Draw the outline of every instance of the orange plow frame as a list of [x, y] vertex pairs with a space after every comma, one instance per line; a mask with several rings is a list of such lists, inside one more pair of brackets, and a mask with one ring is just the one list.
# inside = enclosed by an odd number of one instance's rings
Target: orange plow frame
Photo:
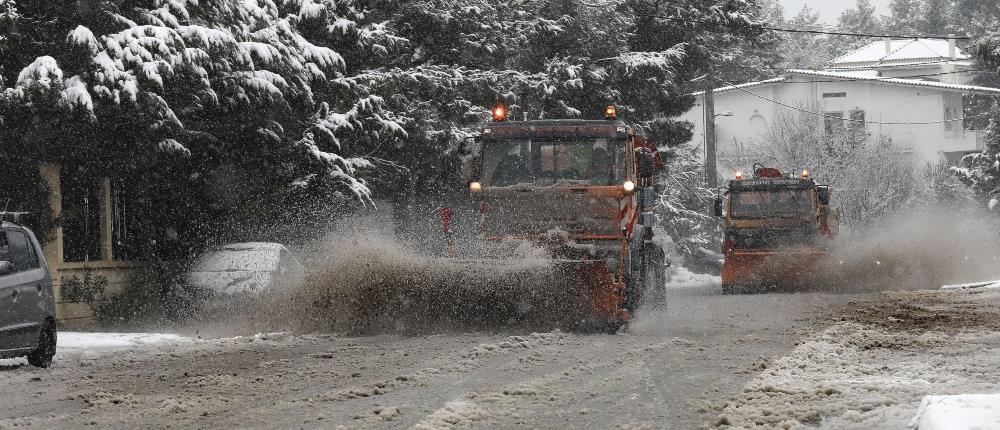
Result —
[[823, 264], [828, 252], [821, 250], [810, 250], [776, 252], [766, 251], [749, 252], [745, 251], [733, 251], [725, 256], [721, 277], [723, 286], [740, 287], [771, 287], [786, 288], [807, 287], [818, 282], [823, 279]]
[[579, 263], [586, 287], [586, 294], [597, 320], [610, 323], [617, 321], [627, 323], [631, 317], [627, 311], [620, 307], [625, 299], [625, 287], [624, 283], [617, 281], [612, 273], [608, 269], [604, 261], [584, 261]]

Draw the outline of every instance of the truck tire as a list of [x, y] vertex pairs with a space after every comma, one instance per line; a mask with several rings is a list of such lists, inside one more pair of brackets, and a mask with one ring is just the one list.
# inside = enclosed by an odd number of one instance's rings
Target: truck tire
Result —
[[739, 287], [731, 284], [723, 283], [722, 286], [722, 294], [725, 295], [733, 295], [741, 293]]
[[654, 307], [661, 307], [666, 304], [667, 299], [666, 294], [666, 276], [665, 254], [660, 246], [649, 244], [645, 252], [646, 258], [646, 270], [643, 278], [645, 298], [644, 296], [644, 303]]

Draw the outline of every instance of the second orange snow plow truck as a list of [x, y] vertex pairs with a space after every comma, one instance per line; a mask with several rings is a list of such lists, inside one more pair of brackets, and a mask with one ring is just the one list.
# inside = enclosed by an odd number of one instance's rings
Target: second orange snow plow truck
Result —
[[493, 121], [485, 127], [480, 138], [473, 146], [469, 165], [464, 169], [471, 197], [478, 213], [478, 238], [489, 242], [526, 241], [545, 249], [555, 266], [559, 285], [541, 285], [537, 288], [566, 290], [563, 297], [578, 304], [560, 303], [557, 309], [544, 309], [548, 314], [579, 313], [570, 317], [589, 326], [614, 331], [631, 319], [640, 301], [648, 299], [663, 300], [665, 253], [651, 241], [653, 234], [655, 194], [653, 184], [656, 171], [662, 164], [655, 147], [631, 127], [617, 119], [614, 105], [605, 110], [605, 120], [551, 120], [507, 121], [507, 108], [499, 104], [493, 110]]
[[753, 177], [744, 178], [740, 171], [729, 183], [724, 199], [717, 199], [715, 210], [717, 216], [724, 217], [722, 288], [724, 294], [729, 294], [775, 287], [784, 288], [807, 287], [822, 280], [823, 257], [827, 255], [829, 242], [838, 232], [838, 212], [830, 207], [830, 190], [828, 186], [816, 184], [806, 169], [798, 176], [784, 175], [777, 169], [755, 164]]

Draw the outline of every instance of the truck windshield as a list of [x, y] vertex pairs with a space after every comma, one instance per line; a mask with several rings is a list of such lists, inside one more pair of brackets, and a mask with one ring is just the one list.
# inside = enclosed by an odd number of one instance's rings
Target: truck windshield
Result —
[[811, 213], [813, 208], [808, 189], [788, 189], [784, 190], [762, 190], [731, 192], [732, 205], [730, 217], [735, 218], [761, 218], [775, 216], [784, 216], [793, 217]]
[[488, 186], [509, 186], [522, 184], [541, 185], [613, 185], [620, 181], [624, 174], [624, 158], [625, 141], [602, 138], [583, 138], [574, 140], [526, 140], [493, 141], [484, 143], [482, 182]]

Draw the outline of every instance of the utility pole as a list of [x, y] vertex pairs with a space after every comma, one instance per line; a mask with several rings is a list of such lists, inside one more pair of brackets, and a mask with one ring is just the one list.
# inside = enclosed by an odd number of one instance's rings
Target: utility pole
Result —
[[707, 185], [709, 189], [714, 190], [718, 188], [717, 167], [716, 133], [715, 122], [715, 113], [713, 87], [714, 83], [710, 76], [705, 79], [706, 87], [703, 104], [705, 129], [704, 133], [705, 141], [705, 161]]

